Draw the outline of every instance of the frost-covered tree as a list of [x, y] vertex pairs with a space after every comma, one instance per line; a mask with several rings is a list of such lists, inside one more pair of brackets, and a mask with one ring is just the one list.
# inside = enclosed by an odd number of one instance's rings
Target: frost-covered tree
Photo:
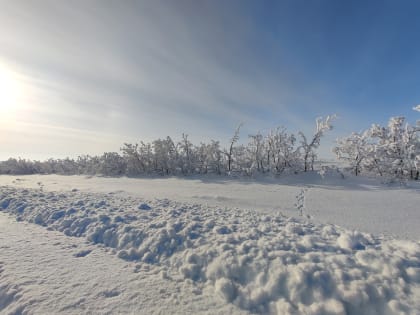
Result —
[[127, 165], [126, 160], [116, 152], [105, 152], [100, 158], [100, 163], [99, 170], [98, 170], [100, 174], [108, 176], [119, 176], [125, 174]]
[[219, 141], [211, 140], [211, 142], [207, 147], [207, 162], [208, 164], [209, 172], [220, 175], [223, 171], [224, 166], [223, 164], [223, 160], [222, 149], [221, 149]]
[[194, 149], [193, 145], [188, 139], [188, 135], [183, 133], [182, 136], [182, 140], [178, 143], [179, 153], [179, 162], [182, 174], [189, 174], [194, 172]]
[[335, 120], [335, 115], [331, 116], [328, 116], [324, 119], [320, 117], [316, 119], [316, 128], [315, 132], [311, 138], [307, 138], [302, 132], [298, 132], [301, 138], [300, 146], [304, 167], [305, 172], [311, 169], [313, 170], [314, 161], [316, 157], [316, 151], [320, 144], [320, 140], [327, 130], [331, 130], [333, 127], [331, 123], [334, 118]]
[[271, 172], [276, 174], [280, 174], [287, 168], [291, 169], [295, 168], [296, 164], [297, 164], [296, 160], [298, 151], [295, 147], [296, 139], [294, 135], [292, 134], [289, 135], [284, 127], [280, 127], [274, 130], [271, 130], [267, 137], [267, 160], [268, 166]]
[[78, 167], [77, 174], [84, 174], [93, 175], [98, 174], [100, 169], [101, 165], [100, 157], [96, 156], [82, 155], [83, 156], [78, 156], [76, 160], [76, 163]]
[[253, 170], [254, 160], [252, 155], [250, 155], [247, 146], [243, 145], [238, 145], [233, 148], [233, 153], [235, 164], [235, 173], [244, 175], [249, 176], [253, 174]]
[[419, 145], [418, 130], [405, 123], [405, 117], [392, 117], [389, 122], [387, 127], [381, 127], [377, 125], [373, 125], [370, 129], [371, 140], [370, 159], [371, 164], [366, 166], [370, 170], [377, 170], [379, 175], [383, 176], [385, 175], [391, 179], [400, 179], [419, 177], [415, 175], [415, 159], [419, 152]]
[[411, 126], [407, 124], [404, 131], [402, 138], [404, 148], [405, 156], [405, 164], [404, 162], [406, 168], [409, 173], [410, 178], [418, 180], [420, 171], [420, 140], [418, 135], [420, 132], [420, 125], [418, 120], [417, 122], [418, 126]]
[[9, 159], [5, 161], [0, 164], [0, 173], [3, 174], [12, 174], [19, 175], [34, 174], [34, 170], [33, 163], [31, 163], [31, 161], [24, 159], [18, 158], [20, 159], [10, 158]]
[[196, 159], [194, 164], [196, 166], [194, 170], [200, 174], [207, 174], [209, 169], [209, 150], [208, 145], [204, 143], [200, 143], [200, 145], [195, 147], [194, 150]]
[[141, 140], [139, 144], [134, 144], [124, 143], [123, 147], [120, 149], [126, 162], [126, 174], [130, 176], [135, 176], [151, 172], [153, 168], [154, 155], [151, 143], [145, 143]]
[[362, 163], [368, 156], [369, 149], [368, 148], [368, 132], [358, 133], [353, 132], [350, 136], [337, 140], [337, 146], [332, 150], [336, 155], [338, 159], [348, 162], [356, 176], [359, 175], [362, 168]]
[[224, 168], [222, 152], [220, 148], [220, 145], [218, 141], [210, 140], [212, 141], [208, 144], [202, 142], [199, 146], [195, 147], [196, 173], [203, 174], [211, 173], [221, 175]]
[[242, 127], [243, 123], [240, 123], [237, 128], [236, 128], [233, 136], [230, 140], [229, 150], [225, 150], [225, 154], [227, 158], [227, 171], [230, 172], [231, 172], [232, 168], [232, 164], [234, 159], [233, 150], [234, 152], [234, 146], [235, 144], [239, 139], [240, 128]]
[[362, 171], [372, 172], [390, 179], [390, 180], [419, 179], [419, 167], [418, 163], [420, 151], [419, 133], [420, 129], [418, 126], [411, 126], [405, 122], [405, 117], [392, 117], [385, 128], [375, 124], [361, 134], [354, 133], [348, 137], [339, 140], [334, 151], [339, 159], [349, 161], [356, 174], [356, 175]]
[[155, 170], [163, 174], [175, 174], [176, 170], [178, 155], [177, 149], [172, 139], [169, 136], [165, 139], [158, 139], [153, 142], [154, 158], [154, 162]]
[[265, 171], [264, 163], [265, 159], [265, 143], [263, 135], [259, 132], [257, 134], [253, 135], [249, 135], [249, 137], [250, 141], [248, 145], [248, 149], [249, 153], [252, 157], [253, 162], [252, 169], [256, 169], [259, 172], [264, 173]]
[[145, 172], [146, 172], [146, 166], [141, 156], [141, 153], [139, 149], [139, 145], [137, 143], [135, 144], [124, 143], [123, 147], [120, 150], [122, 151], [124, 159], [126, 160], [126, 169], [127, 175], [136, 176], [134, 175], [139, 175]]
[[58, 160], [56, 164], [56, 173], [66, 175], [70, 175], [77, 174], [78, 168], [77, 162], [75, 160], [68, 157], [62, 160]]
[[408, 159], [407, 145], [408, 145], [404, 136], [404, 129], [408, 127], [404, 125], [405, 117], [392, 117], [389, 121], [387, 131], [386, 138], [383, 144], [385, 153], [383, 158], [383, 162], [389, 173], [393, 176], [400, 179], [404, 178], [406, 175]]

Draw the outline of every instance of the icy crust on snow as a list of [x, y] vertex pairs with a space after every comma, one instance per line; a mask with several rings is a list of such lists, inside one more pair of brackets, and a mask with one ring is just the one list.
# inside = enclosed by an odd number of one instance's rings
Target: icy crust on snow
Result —
[[[23, 220], [44, 226], [49, 229], [61, 231], [68, 236], [83, 237], [93, 243], [112, 248], [119, 258], [137, 262], [140, 270], [142, 265], [157, 266], [162, 270], [162, 277], [176, 281], [190, 281], [197, 286], [198, 291], [210, 288], [224, 300], [252, 313], [291, 314], [418, 314], [420, 310], [420, 243], [412, 241], [380, 240], [368, 234], [347, 230], [331, 225], [321, 225], [273, 215], [262, 215], [253, 211], [184, 204], [165, 199], [146, 200], [114, 193], [104, 194], [84, 193], [76, 190], [65, 192], [45, 192], [39, 190], [0, 187], [0, 210], [14, 214], [18, 220]], [[0, 287], [0, 299], [8, 299], [10, 289]]]

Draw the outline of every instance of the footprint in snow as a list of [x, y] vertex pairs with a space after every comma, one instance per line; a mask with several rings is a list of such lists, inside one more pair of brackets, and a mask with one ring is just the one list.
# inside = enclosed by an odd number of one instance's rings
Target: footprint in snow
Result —
[[107, 290], [102, 292], [101, 294], [107, 298], [110, 298], [115, 297], [121, 294], [120, 293], [118, 290], [114, 289], [112, 290]]
[[139, 205], [138, 208], [140, 210], [151, 210], [151, 208], [148, 204], [144, 203], [143, 203]]
[[81, 250], [83, 251], [79, 251], [79, 252], [74, 254], [73, 256], [77, 258], [84, 257], [88, 255], [93, 251], [91, 250]]

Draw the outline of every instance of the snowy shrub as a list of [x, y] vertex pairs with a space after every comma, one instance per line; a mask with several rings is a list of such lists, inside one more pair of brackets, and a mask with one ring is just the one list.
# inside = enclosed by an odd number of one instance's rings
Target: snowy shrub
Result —
[[102, 155], [100, 159], [100, 164], [99, 173], [103, 175], [112, 176], [117, 176], [122, 175], [126, 173], [126, 170], [127, 164], [125, 159], [117, 153], [113, 152], [107, 152]]
[[28, 160], [22, 159], [17, 159], [11, 158], [6, 161], [2, 162], [0, 165], [0, 174], [12, 174], [19, 175], [32, 174], [37, 173], [37, 171], [34, 166], [34, 163]]
[[355, 175], [359, 175], [362, 172], [368, 172], [376, 174], [392, 181], [396, 180], [401, 181], [408, 179], [419, 180], [420, 141], [419, 136], [420, 126], [411, 126], [405, 122], [405, 117], [392, 117], [389, 121], [388, 126], [384, 127], [374, 124], [367, 130], [361, 133], [353, 133], [349, 136], [337, 141], [337, 145], [333, 150], [339, 159], [345, 161], [349, 164]]

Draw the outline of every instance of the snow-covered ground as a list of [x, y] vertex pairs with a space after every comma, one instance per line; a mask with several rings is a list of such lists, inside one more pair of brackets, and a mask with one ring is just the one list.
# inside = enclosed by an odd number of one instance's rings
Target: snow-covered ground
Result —
[[304, 214], [311, 216], [311, 220], [315, 222], [336, 224], [351, 229], [355, 229], [379, 235], [393, 236], [406, 239], [420, 239], [420, 182], [411, 182], [409, 187], [402, 187], [397, 184], [385, 185], [373, 179], [359, 178], [347, 178], [343, 180], [340, 176], [332, 174], [324, 178], [315, 173], [291, 176], [278, 179], [263, 178], [259, 179], [229, 179], [220, 176], [210, 177], [163, 178], [161, 177], [144, 179], [46, 175], [14, 176], [0, 175], [0, 185], [9, 185], [14, 187], [41, 188], [47, 191], [68, 191], [74, 189], [89, 192], [117, 192], [121, 195], [130, 195], [148, 199], [165, 198], [182, 202], [205, 204], [221, 207], [257, 210], [267, 214], [283, 214], [289, 216], [299, 216], [295, 206], [296, 197], [303, 188], [307, 188]]
[[[11, 314], [119, 314], [170, 314], [243, 314], [420, 314], [420, 234], [419, 187], [415, 184], [411, 187], [383, 186], [373, 180], [309, 177], [292, 177], [282, 180], [229, 180], [221, 178], [180, 178], [140, 179], [40, 175], [34, 176], [0, 176], [0, 314]], [[304, 214], [311, 218], [302, 219], [294, 205], [301, 190], [306, 189]]]
[[0, 314], [176, 314], [243, 314], [232, 305], [224, 303], [210, 292], [201, 292], [197, 295], [197, 288], [189, 281], [178, 282], [164, 278], [159, 268], [151, 268], [147, 265], [141, 266], [133, 262], [127, 262], [110, 253], [106, 247], [93, 245], [84, 238], [70, 238], [57, 231], [50, 231], [42, 227], [32, 224], [17, 222], [6, 215], [0, 213]]

